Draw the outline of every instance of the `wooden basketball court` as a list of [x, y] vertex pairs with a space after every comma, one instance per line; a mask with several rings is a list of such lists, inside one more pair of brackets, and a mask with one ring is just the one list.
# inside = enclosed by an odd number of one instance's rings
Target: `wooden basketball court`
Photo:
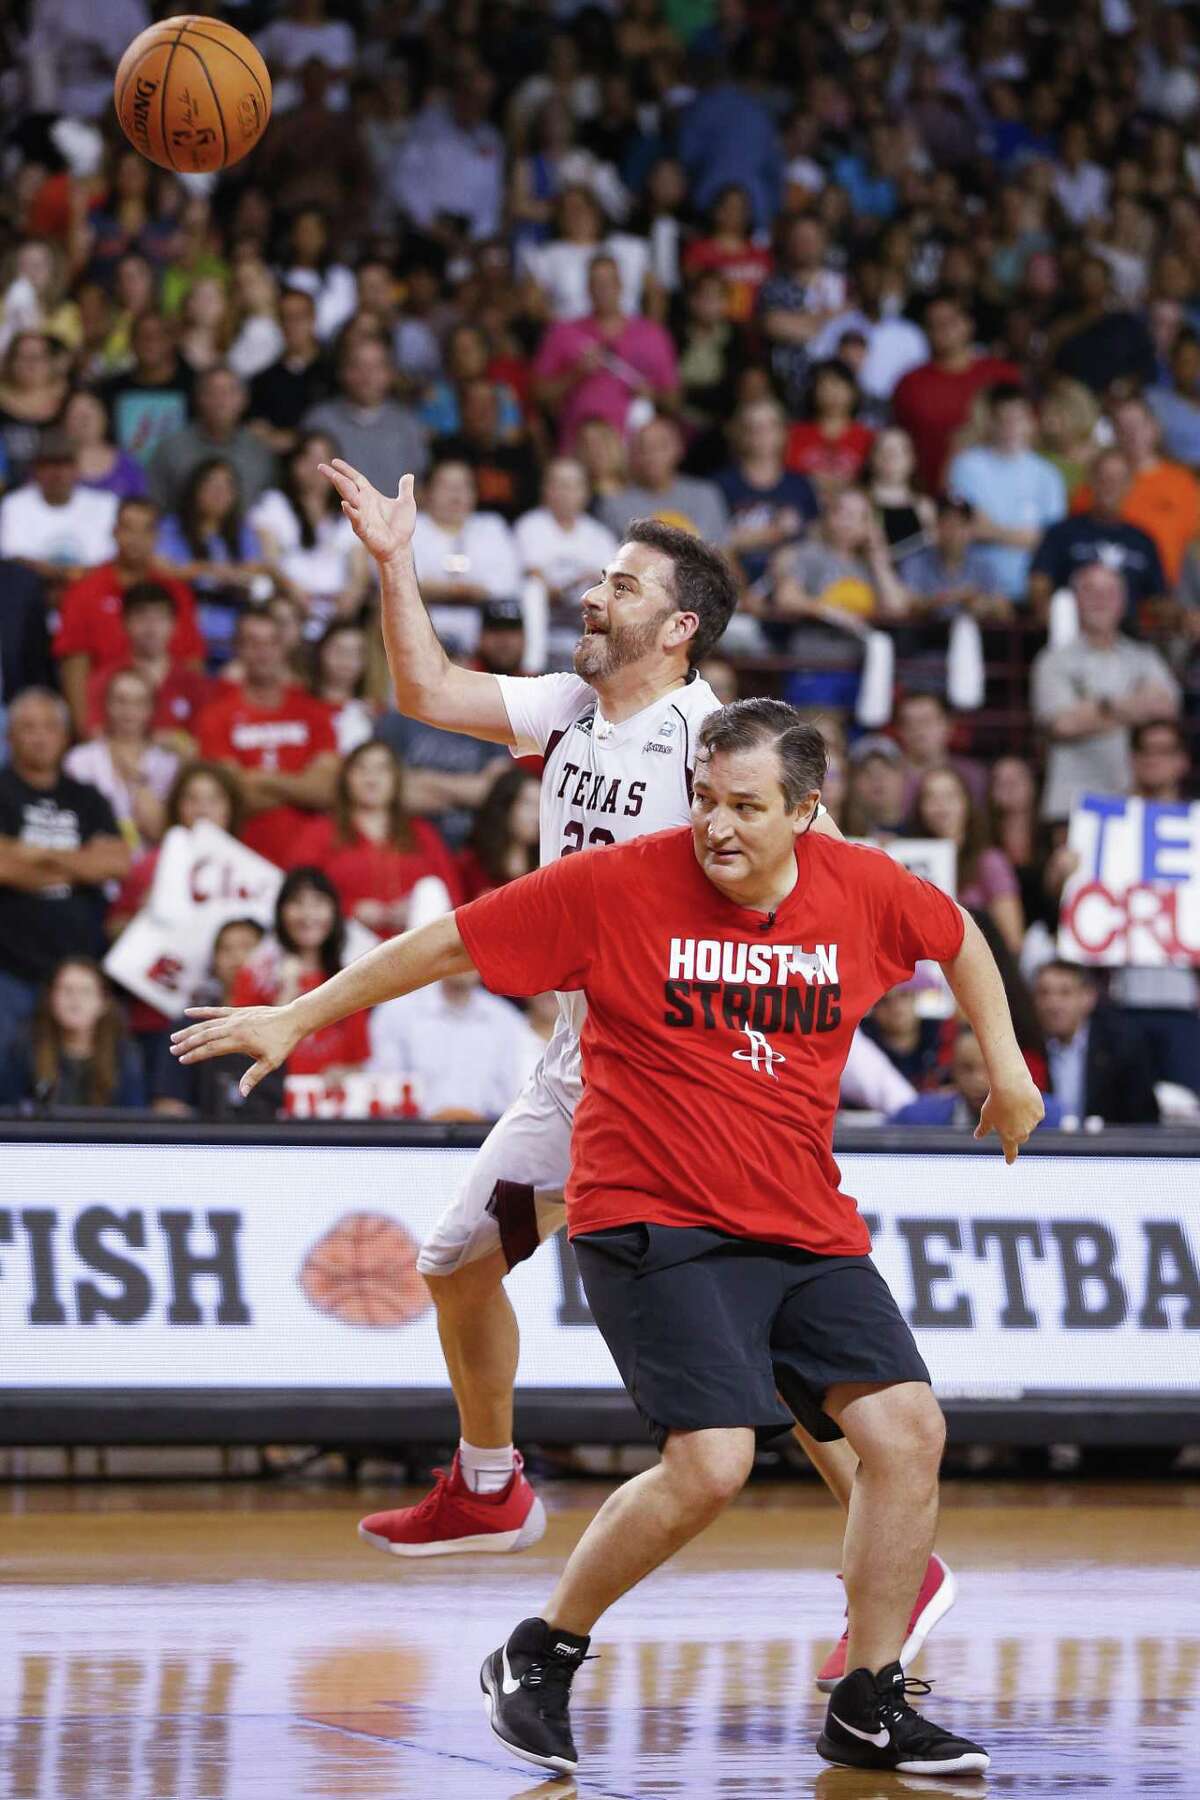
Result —
[[552, 1523], [532, 1554], [401, 1562], [361, 1547], [353, 1531], [358, 1514], [393, 1499], [392, 1492], [252, 1484], [13, 1486], [3, 1489], [0, 1796], [5, 1800], [511, 1800], [578, 1794], [599, 1800], [760, 1799], [881, 1800], [906, 1794], [1192, 1796], [1200, 1792], [1200, 1607], [1195, 1566], [1200, 1535], [1200, 1482], [1117, 1486], [948, 1484], [939, 1547], [960, 1577], [960, 1600], [911, 1671], [936, 1682], [929, 1710], [986, 1743], [994, 1759], [987, 1778], [874, 1777], [826, 1766], [812, 1748], [824, 1705], [810, 1679], [839, 1627], [838, 1515], [815, 1485], [759, 1485], [712, 1530], [610, 1614], [576, 1683], [573, 1711], [583, 1759], [577, 1781], [545, 1780], [508, 1757], [486, 1729], [477, 1666], [518, 1619], [539, 1610], [561, 1561], [605, 1490], [575, 1483], [544, 1487]]

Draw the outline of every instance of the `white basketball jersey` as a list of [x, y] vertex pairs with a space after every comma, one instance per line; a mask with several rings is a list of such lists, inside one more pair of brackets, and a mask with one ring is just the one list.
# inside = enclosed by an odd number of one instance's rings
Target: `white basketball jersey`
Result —
[[[572, 673], [531, 677], [498, 677], [515, 740], [514, 756], [542, 755], [540, 852], [542, 865], [580, 849], [622, 842], [688, 822], [697, 737], [702, 721], [721, 705], [708, 684], [696, 676], [617, 725], [605, 720], [595, 690]], [[559, 995], [559, 1022], [544, 1058], [545, 1075], [572, 1111], [580, 1093], [578, 1038], [587, 1005], [580, 993]]]

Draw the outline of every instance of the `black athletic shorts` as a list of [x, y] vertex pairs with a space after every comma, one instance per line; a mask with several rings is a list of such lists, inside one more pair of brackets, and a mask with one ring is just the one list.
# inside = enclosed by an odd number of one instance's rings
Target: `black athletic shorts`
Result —
[[842, 1437], [839, 1426], [822, 1408], [827, 1389], [838, 1383], [929, 1382], [929, 1374], [892, 1294], [868, 1256], [822, 1256], [787, 1246], [737, 1239], [712, 1229], [636, 1224], [575, 1236], [573, 1244], [589, 1305], [625, 1384], [660, 1449], [671, 1431], [752, 1426], [762, 1443], [789, 1430], [795, 1419], [820, 1442]]

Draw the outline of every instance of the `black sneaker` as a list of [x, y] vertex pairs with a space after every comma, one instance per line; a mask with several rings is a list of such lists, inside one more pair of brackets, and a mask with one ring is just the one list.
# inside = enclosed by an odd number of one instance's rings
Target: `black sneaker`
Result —
[[480, 1681], [493, 1734], [516, 1756], [535, 1765], [572, 1774], [579, 1764], [571, 1732], [568, 1710], [571, 1682], [586, 1653], [591, 1639], [551, 1628], [541, 1618], [530, 1618], [517, 1625], [504, 1646], [490, 1654], [481, 1666]]
[[847, 1674], [830, 1695], [824, 1729], [816, 1744], [817, 1751], [830, 1762], [873, 1770], [894, 1770], [911, 1774], [942, 1775], [985, 1772], [991, 1760], [984, 1748], [951, 1733], [921, 1716], [908, 1703], [906, 1695], [930, 1693], [930, 1683], [906, 1679], [898, 1661], [874, 1675], [864, 1667]]

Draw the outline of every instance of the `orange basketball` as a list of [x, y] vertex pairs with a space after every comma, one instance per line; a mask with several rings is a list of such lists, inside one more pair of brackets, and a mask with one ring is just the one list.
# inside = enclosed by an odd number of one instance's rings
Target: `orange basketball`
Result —
[[373, 1327], [402, 1327], [420, 1316], [432, 1305], [429, 1291], [416, 1269], [417, 1243], [401, 1223], [384, 1215], [358, 1212], [344, 1215], [309, 1251], [299, 1272], [299, 1284], [311, 1305], [346, 1324]]
[[232, 166], [242, 159], [262, 137], [271, 112], [271, 81], [262, 56], [247, 37], [219, 19], [187, 14], [147, 27], [123, 54], [114, 82], [114, 101], [121, 128], [134, 147], [156, 165], [182, 173], [208, 173]]

